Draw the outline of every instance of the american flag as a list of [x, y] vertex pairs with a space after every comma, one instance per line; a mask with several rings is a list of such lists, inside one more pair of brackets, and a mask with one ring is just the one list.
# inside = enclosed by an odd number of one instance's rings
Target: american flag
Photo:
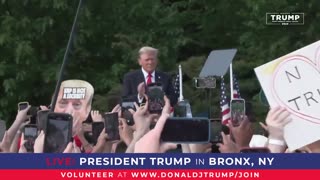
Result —
[[173, 79], [173, 85], [176, 96], [177, 97], [181, 96], [180, 95], [180, 85], [179, 74], [176, 74]]
[[229, 99], [227, 97], [226, 88], [226, 84], [225, 86], [223, 75], [221, 78], [221, 90], [220, 103], [222, 118], [222, 124], [226, 124], [231, 120], [231, 116], [229, 104]]
[[235, 75], [233, 75], [233, 98], [241, 98], [240, 93], [239, 83], [238, 82]]

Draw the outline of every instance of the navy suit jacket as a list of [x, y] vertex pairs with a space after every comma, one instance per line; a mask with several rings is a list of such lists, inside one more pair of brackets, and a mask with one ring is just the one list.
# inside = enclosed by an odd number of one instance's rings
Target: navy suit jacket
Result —
[[[135, 99], [137, 103], [138, 102], [138, 98], [137, 97], [138, 93], [137, 89], [138, 85], [142, 82], [145, 82], [145, 78], [141, 69], [127, 73], [124, 77], [123, 82], [122, 96], [131, 97]], [[163, 72], [159, 71], [155, 71], [155, 82], [157, 83], [161, 83], [163, 90], [168, 98], [170, 99], [171, 106], [174, 106], [177, 102], [177, 95], [176, 95], [172, 84], [171, 77]]]

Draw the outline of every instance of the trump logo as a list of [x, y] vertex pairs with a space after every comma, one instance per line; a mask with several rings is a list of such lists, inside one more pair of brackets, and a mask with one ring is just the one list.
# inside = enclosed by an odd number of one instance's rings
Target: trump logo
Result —
[[304, 25], [304, 13], [266, 13], [266, 24], [269, 25]]

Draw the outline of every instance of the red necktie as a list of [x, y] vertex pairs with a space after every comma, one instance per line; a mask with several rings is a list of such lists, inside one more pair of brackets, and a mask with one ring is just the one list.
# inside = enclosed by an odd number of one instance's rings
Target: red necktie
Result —
[[147, 85], [151, 84], [152, 82], [152, 74], [150, 73], [148, 73], [147, 80]]

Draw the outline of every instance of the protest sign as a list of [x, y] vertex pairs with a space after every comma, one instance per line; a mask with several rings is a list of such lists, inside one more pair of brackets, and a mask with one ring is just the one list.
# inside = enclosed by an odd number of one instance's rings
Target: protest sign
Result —
[[255, 67], [255, 72], [271, 107], [281, 106], [286, 108], [291, 114], [292, 121], [285, 128], [285, 132], [284, 136], [290, 150], [294, 150], [314, 142], [320, 139], [320, 84], [320, 41], [319, 41], [312, 44], [256, 68]]

